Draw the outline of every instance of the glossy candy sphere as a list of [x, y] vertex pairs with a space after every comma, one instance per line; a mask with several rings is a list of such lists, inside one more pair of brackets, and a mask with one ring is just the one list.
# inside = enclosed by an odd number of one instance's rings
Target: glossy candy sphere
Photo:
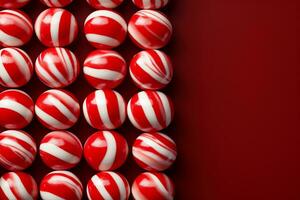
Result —
[[122, 125], [126, 118], [126, 107], [125, 102], [122, 96], [118, 92], [111, 90], [96, 90], [87, 96], [83, 104], [83, 111], [85, 118], [89, 125], [97, 129], [102, 130], [109, 130], [118, 128]]
[[108, 200], [106, 199], [115, 200], [126, 200], [129, 198], [130, 192], [130, 187], [128, 182], [124, 176], [119, 173], [112, 172], [108, 171], [104, 172], [101, 172], [93, 176], [89, 181], [87, 185], [87, 195], [89, 200]]
[[80, 113], [80, 106], [75, 96], [71, 93], [67, 91], [63, 90], [52, 89], [45, 92], [40, 95], [36, 101], [35, 110], [36, 115], [41, 124], [42, 124], [49, 129], [54, 130], [64, 130], [69, 128], [73, 126], [77, 121], [79, 117]]
[[36, 60], [35, 65], [35, 70], [38, 77], [43, 83], [49, 87], [54, 88], [60, 88], [65, 87], [73, 83], [77, 78], [80, 72], [80, 65], [78, 60], [73, 52], [67, 49], [63, 48], [48, 48], [41, 53]]
[[29, 167], [33, 162], [36, 156], [37, 149], [36, 144], [32, 137], [27, 133], [25, 131], [13, 130], [7, 130], [1, 133], [0, 134], [0, 165], [6, 169], [12, 171], [23, 170]]
[[174, 198], [174, 185], [172, 180], [166, 175], [162, 173], [154, 173], [147, 172], [140, 174], [134, 181], [132, 188], [132, 192], [134, 199], [139, 200], [173, 200]]
[[137, 129], [147, 132], [159, 131], [169, 126], [172, 120], [174, 115], [174, 111], [173, 104], [170, 98], [163, 93], [158, 91], [142, 91], [133, 96], [128, 103], [127, 109], [128, 117], [131, 122]]
[[97, 10], [90, 14], [86, 19], [84, 25], [84, 29], [85, 35], [90, 44], [96, 48], [101, 49], [111, 49], [116, 47], [120, 45], [125, 39], [127, 32], [127, 25], [125, 20], [117, 13], [113, 11], [105, 10]]
[[124, 1], [122, 0], [88, 0], [86, 1], [90, 4], [89, 5], [96, 9], [112, 9], [117, 7]]
[[22, 172], [10, 172], [3, 174], [0, 180], [0, 199], [3, 200], [37, 200], [38, 198], [38, 187], [35, 181], [32, 176], [26, 173]]
[[40, 195], [42, 200], [59, 200], [63, 199], [68, 200], [81, 200], [82, 198], [83, 192], [83, 188], [82, 184], [78, 178], [72, 173], [68, 171], [53, 171], [46, 175], [42, 180], [40, 184]]
[[25, 44], [31, 39], [33, 32], [33, 28], [32, 23], [29, 17], [24, 12], [16, 10], [4, 10], [0, 11], [0, 45], [4, 47], [17, 47], [21, 46]]
[[66, 131], [54, 131], [47, 134], [42, 140], [39, 148], [40, 152], [40, 156], [45, 164], [52, 169], [57, 170], [64, 170], [72, 168], [76, 166], [80, 162], [82, 155], [83, 148], [81, 143], [79, 139], [75, 135], [70, 132]]
[[98, 131], [89, 137], [86, 142], [84, 146], [84, 155], [86, 160], [91, 167], [95, 170], [99, 171], [114, 170], [120, 167], [125, 161], [127, 157], [128, 153], [128, 145], [124, 137], [114, 131]]
[[45, 46], [52, 47], [61, 47], [66, 46], [72, 43], [75, 39], [78, 33], [78, 27], [77, 22], [73, 14], [66, 10], [59, 8], [49, 8], [41, 13], [38, 17], [35, 22], [35, 32], [38, 38]]
[[0, 126], [1, 126], [7, 129], [21, 129], [25, 127], [32, 121], [34, 114], [34, 103], [30, 96], [24, 92], [20, 90], [9, 89], [11, 90], [6, 90], [0, 93], [0, 116], [6, 116], [4, 117], [0, 117]]
[[162, 8], [168, 4], [169, 0], [145, 0], [147, 1], [143, 0], [132, 0], [132, 1], [138, 8], [143, 9], [158, 9]]
[[74, 1], [72, 0], [41, 0], [42, 3], [49, 7], [53, 7], [57, 8], [64, 7], [68, 5]]
[[172, 80], [173, 74], [173, 69], [171, 61], [169, 57], [164, 52], [157, 50], [146, 50], [140, 52], [134, 56], [131, 62], [130, 67], [130, 75], [135, 84], [140, 88], [146, 90], [158, 90], [164, 88]]
[[148, 171], [161, 171], [165, 170], [171, 166], [175, 160], [177, 155], [176, 146], [175, 142], [171, 138], [164, 134], [160, 133], [144, 133], [138, 136], [133, 145], [132, 152], [134, 158], [137, 164], [144, 169]]
[[12, 9], [16, 9], [20, 8], [24, 6], [31, 1], [29, 0], [0, 0], [0, 7], [3, 8]]
[[134, 14], [131, 18], [129, 22], [128, 29], [129, 35], [135, 44], [140, 47], [144, 49], [158, 49], [164, 47], [169, 41], [171, 37], [173, 29], [172, 25], [166, 16], [160, 12], [152, 10], [140, 10]]
[[27, 84], [30, 80], [32, 76], [33, 72], [33, 64], [30, 58], [27, 53], [22, 50], [18, 48], [4, 48], [0, 50], [0, 84], [5, 87], [12, 88], [16, 88], [21, 87]]
[[83, 70], [85, 78], [90, 85], [97, 89], [112, 89], [118, 86], [124, 79], [127, 71], [126, 62], [120, 54], [115, 51], [109, 50], [97, 50], [90, 53], [87, 57], [84, 62]]

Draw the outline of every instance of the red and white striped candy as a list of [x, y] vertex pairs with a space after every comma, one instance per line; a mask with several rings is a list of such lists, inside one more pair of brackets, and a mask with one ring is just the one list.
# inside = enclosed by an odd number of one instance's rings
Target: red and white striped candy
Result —
[[131, 18], [129, 22], [128, 29], [129, 35], [135, 44], [140, 47], [146, 49], [158, 49], [164, 47], [169, 41], [171, 37], [173, 29], [172, 25], [166, 16], [160, 12], [152, 10], [140, 10], [134, 14]]
[[175, 160], [177, 155], [176, 146], [175, 142], [171, 138], [164, 134], [160, 133], [143, 133], [136, 139], [133, 145], [132, 153], [135, 160], [139, 166], [148, 171], [161, 171], [165, 170], [171, 166]]
[[0, 84], [5, 87], [14, 88], [20, 87], [23, 86], [28, 83], [32, 76], [33, 72], [33, 65], [31, 60], [27, 53], [20, 49], [16, 48], [4, 48], [0, 50]]
[[0, 45], [6, 47], [16, 47], [21, 46], [28, 42], [31, 38], [33, 33], [33, 28], [32, 23], [29, 17], [24, 12], [15, 10], [4, 10], [0, 11]]
[[41, 157], [44, 163], [49, 167], [55, 170], [64, 170], [69, 169], [75, 166], [80, 162], [82, 155], [82, 151], [83, 149], [80, 141], [75, 135], [70, 132], [66, 131], [54, 131], [47, 134], [42, 140], [39, 148]]
[[70, 4], [70, 2], [71, 4], [73, 0], [42, 0], [40, 1], [46, 5], [46, 6], [51, 7], [64, 7]]
[[97, 89], [111, 89], [117, 87], [124, 79], [126, 75], [127, 68], [126, 67], [126, 62], [122, 56], [118, 53], [114, 51], [110, 50], [96, 50], [89, 54], [85, 61], [84, 60], [84, 65], [83, 70], [85, 78], [89, 83], [91, 85]]
[[38, 187], [35, 181], [31, 175], [21, 172], [8, 172], [3, 175], [0, 180], [0, 199], [3, 200], [34, 200], [38, 199]]
[[98, 9], [112, 9], [117, 7], [124, 1], [122, 0], [87, 0], [87, 1], [93, 8]]
[[138, 8], [143, 9], [158, 9], [162, 8], [168, 4], [169, 0], [132, 0], [133, 2]]
[[73, 94], [69, 92], [64, 90], [59, 90], [53, 89], [45, 92], [39, 96], [36, 102], [35, 108], [35, 112], [37, 117], [41, 124], [42, 124], [49, 129], [54, 130], [62, 130], [67, 129], [73, 126], [77, 121], [79, 117], [80, 113], [80, 106], [77, 99]]
[[109, 200], [107, 199], [114, 200], [126, 200], [129, 198], [130, 192], [130, 187], [128, 182], [124, 176], [119, 173], [112, 172], [106, 171], [108, 172], [101, 172], [93, 176], [89, 181], [87, 185], [87, 195], [89, 200]]
[[36, 60], [35, 65], [35, 70], [37, 75], [42, 82], [49, 87], [54, 88], [60, 88], [65, 87], [73, 83], [77, 78], [80, 72], [80, 65], [78, 60], [72, 51], [64, 48], [48, 48], [40, 54]]
[[32, 121], [34, 113], [34, 103], [30, 96], [24, 92], [20, 90], [16, 90], [10, 89], [11, 90], [6, 90], [0, 93], [0, 126], [1, 126], [7, 129], [21, 129], [25, 127]]
[[147, 172], [140, 174], [134, 181], [132, 188], [132, 192], [134, 199], [139, 200], [173, 200], [174, 198], [174, 184], [172, 180], [166, 175], [162, 173], [154, 173]]
[[91, 45], [99, 49], [111, 49], [120, 45], [125, 39], [127, 32], [127, 25], [125, 20], [117, 13], [113, 11], [105, 10], [97, 10], [92, 13], [86, 18], [84, 26], [84, 31], [87, 39]]
[[78, 178], [72, 173], [68, 171], [53, 171], [45, 176], [42, 180], [40, 186], [40, 193], [41, 199], [46, 200], [63, 200], [61, 199], [70, 200], [81, 200], [82, 198], [83, 192], [83, 188], [82, 184]]
[[115, 129], [122, 125], [126, 118], [126, 107], [125, 102], [122, 96], [118, 92], [111, 90], [97, 90], [92, 93], [88, 95], [84, 101], [83, 106], [83, 111], [85, 118], [89, 125], [97, 129], [104, 130], [108, 130]]
[[30, 0], [0, 0], [0, 7], [10, 9], [17, 9], [22, 7], [26, 5]]
[[132, 79], [137, 86], [142, 89], [149, 90], [157, 90], [165, 87], [171, 80], [173, 76], [173, 69], [171, 61], [167, 55], [163, 52], [158, 50], [145, 50], [147, 51], [142, 51], [135, 55], [132, 60], [130, 66], [130, 74]]
[[125, 161], [127, 157], [128, 153], [128, 145], [124, 137], [114, 131], [98, 131], [89, 137], [86, 142], [84, 146], [84, 155], [86, 160], [91, 167], [95, 170], [99, 171], [114, 170], [120, 167]]
[[0, 134], [0, 165], [4, 167], [6, 169], [11, 171], [22, 170], [23, 170], [29, 167], [33, 162], [35, 158], [37, 150], [36, 145], [32, 137], [24, 131], [10, 130], [8, 130], [1, 133]]
[[147, 132], [159, 131], [169, 126], [173, 118], [174, 112], [173, 104], [170, 98], [161, 92], [155, 91], [142, 91], [132, 97], [128, 103], [127, 110], [129, 119], [134, 126], [140, 130]]
[[36, 20], [35, 25], [35, 31], [38, 38], [45, 46], [52, 47], [59, 47], [66, 46], [72, 43], [75, 39], [78, 33], [78, 27], [77, 22], [73, 14], [66, 10], [59, 8], [49, 8], [41, 13]]

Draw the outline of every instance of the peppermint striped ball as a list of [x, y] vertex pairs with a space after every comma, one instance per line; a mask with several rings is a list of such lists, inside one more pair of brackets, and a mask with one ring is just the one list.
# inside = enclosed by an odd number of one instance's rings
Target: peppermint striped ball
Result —
[[8, 172], [3, 175], [0, 180], [0, 199], [3, 200], [37, 200], [38, 198], [38, 187], [35, 181], [31, 175], [21, 172]]
[[80, 141], [75, 135], [70, 132], [66, 131], [54, 131], [47, 134], [42, 140], [39, 149], [40, 155], [43, 161], [46, 165], [52, 169], [57, 170], [64, 170], [72, 168], [76, 166], [80, 162], [82, 155], [82, 151], [83, 149]]
[[117, 13], [113, 11], [105, 10], [97, 10], [90, 14], [86, 19], [84, 25], [84, 29], [85, 35], [90, 44], [96, 48], [101, 49], [111, 49], [116, 47], [120, 45], [125, 39], [127, 32], [127, 25], [125, 20]]
[[0, 134], [0, 165], [6, 169], [11, 171], [22, 170], [23, 170], [29, 167], [33, 162], [35, 158], [36, 154], [37, 151], [35, 142], [31, 136], [24, 131], [12, 130], [8, 130], [1, 133]]
[[40, 123], [49, 129], [54, 130], [62, 130], [67, 129], [73, 126], [78, 120], [80, 113], [80, 106], [75, 96], [71, 93], [67, 91], [63, 90], [52, 89], [45, 92], [39, 96], [36, 102], [35, 109], [36, 116]]
[[87, 1], [93, 8], [98, 9], [112, 9], [117, 7], [124, 1], [122, 0], [87, 0]]
[[132, 97], [128, 103], [127, 110], [129, 119], [136, 128], [145, 132], [159, 131], [169, 126], [172, 120], [174, 115], [174, 111], [173, 104], [170, 98], [163, 93], [158, 91], [142, 91]]
[[89, 181], [87, 185], [87, 195], [89, 200], [125, 200], [129, 199], [130, 191], [130, 187], [128, 182], [124, 176], [119, 173], [117, 173], [108, 171], [106, 172], [101, 172], [93, 176]]
[[114, 131], [98, 131], [89, 137], [86, 142], [84, 146], [84, 155], [87, 162], [93, 169], [99, 171], [114, 170], [118, 168], [123, 165], [126, 160], [128, 153], [128, 145], [124, 137]]
[[61, 47], [66, 46], [72, 43], [75, 39], [78, 33], [78, 27], [77, 22], [73, 14], [66, 10], [59, 8], [49, 8], [41, 13], [36, 20], [35, 25], [35, 32], [38, 38], [45, 46], [52, 47]]
[[40, 186], [40, 195], [42, 200], [63, 200], [61, 199], [70, 200], [81, 200], [82, 198], [83, 192], [83, 188], [82, 184], [78, 178], [72, 173], [68, 171], [53, 171], [46, 175], [42, 180]]
[[132, 0], [132, 1], [138, 8], [143, 9], [158, 9], [162, 8], [168, 4], [169, 0]]
[[148, 171], [161, 171], [165, 170], [171, 166], [175, 160], [177, 155], [176, 146], [175, 142], [171, 138], [164, 134], [160, 133], [143, 133], [134, 142], [132, 151], [134, 159], [139, 166]]
[[109, 50], [97, 50], [92, 52], [91, 52], [85, 60], [83, 70], [85, 78], [90, 85], [97, 89], [112, 89], [118, 86], [124, 79], [127, 71], [126, 62], [120, 54], [115, 51]]
[[129, 35], [135, 44], [141, 48], [146, 49], [158, 49], [164, 47], [169, 41], [171, 37], [173, 30], [172, 25], [166, 16], [162, 13], [157, 11], [151, 10], [140, 10], [134, 14], [131, 18], [129, 22], [128, 29]]
[[157, 50], [146, 50], [140, 52], [134, 56], [131, 62], [130, 67], [130, 75], [135, 84], [140, 88], [146, 90], [158, 90], [164, 88], [172, 80], [173, 74], [173, 69], [172, 64], [170, 59], [164, 52]]
[[0, 93], [0, 117], [0, 126], [1, 126], [7, 129], [21, 129], [25, 127], [32, 121], [34, 114], [34, 103], [30, 96], [24, 92], [20, 90], [19, 90], [9, 89], [11, 90], [6, 90]]
[[4, 48], [0, 50], [0, 84], [5, 87], [12, 88], [16, 88], [21, 87], [28, 83], [30, 80], [32, 76], [33, 72], [33, 65], [31, 60], [27, 53], [20, 49], [16, 48]]
[[0, 0], [0, 7], [3, 8], [12, 9], [16, 9], [20, 8], [24, 6], [29, 2], [31, 1], [29, 0]]
[[124, 122], [126, 118], [126, 107], [125, 102], [122, 96], [118, 92], [111, 90], [96, 90], [87, 96], [83, 104], [83, 110], [84, 116], [89, 125], [97, 129], [104, 130], [108, 130], [115, 129], [121, 126]]
[[42, 0], [40, 1], [46, 5], [46, 6], [51, 7], [56, 7], [56, 8], [60, 7], [64, 7], [70, 4], [70, 2], [71, 4], [73, 0]]
[[35, 65], [35, 70], [38, 77], [43, 83], [49, 87], [54, 88], [60, 88], [65, 87], [73, 83], [77, 78], [80, 72], [80, 65], [78, 60], [72, 51], [64, 48], [48, 48], [40, 54], [36, 60]]
[[162, 173], [154, 173], [146, 172], [141, 174], [134, 180], [134, 182], [132, 188], [132, 192], [134, 199], [139, 200], [173, 200], [175, 191], [174, 190], [174, 184], [172, 180], [166, 175]]
[[28, 42], [31, 38], [33, 33], [33, 28], [32, 23], [29, 17], [24, 12], [16, 10], [4, 10], [0, 11], [0, 45], [4, 47], [18, 47], [23, 45]]

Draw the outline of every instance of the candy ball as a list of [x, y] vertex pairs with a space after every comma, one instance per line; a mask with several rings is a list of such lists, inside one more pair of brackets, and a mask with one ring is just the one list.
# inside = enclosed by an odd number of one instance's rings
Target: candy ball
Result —
[[86, 19], [84, 25], [84, 30], [86, 37], [90, 44], [96, 48], [101, 49], [111, 49], [120, 45], [125, 39], [127, 32], [127, 25], [125, 20], [117, 13], [113, 11], [105, 10], [97, 10], [89, 15]]
[[174, 199], [174, 184], [172, 180], [166, 175], [162, 173], [154, 173], [147, 172], [140, 174], [134, 181], [132, 188], [132, 192], [134, 199], [139, 200], [143, 199], [152, 200], [170, 200]]
[[0, 0], [0, 7], [10, 9], [16, 9], [20, 8], [24, 6], [29, 2], [31, 1], [29, 0]]
[[84, 155], [86, 160], [91, 167], [95, 170], [99, 171], [114, 170], [120, 167], [125, 161], [127, 157], [128, 153], [128, 146], [125, 138], [116, 132], [112, 131], [98, 131], [89, 137], [86, 142], [84, 146]]
[[40, 184], [40, 193], [41, 199], [46, 200], [58, 200], [62, 199], [71, 200], [81, 200], [82, 198], [83, 192], [83, 188], [82, 184], [78, 178], [72, 173], [68, 171], [53, 171], [46, 175], [42, 180]]
[[36, 154], [37, 151], [35, 142], [31, 136], [24, 131], [10, 130], [8, 130], [1, 133], [0, 134], [0, 165], [6, 169], [12, 171], [23, 170], [29, 167], [33, 162], [35, 158]]
[[54, 88], [60, 88], [65, 87], [73, 83], [77, 78], [80, 72], [80, 65], [78, 60], [72, 51], [64, 48], [48, 48], [40, 54], [36, 60], [35, 65], [35, 70], [38, 77], [43, 83], [49, 87]]
[[158, 49], [164, 47], [169, 41], [171, 37], [172, 33], [172, 25], [168, 19], [165, 15], [157, 11], [151, 10], [140, 10], [134, 14], [131, 18], [129, 22], [128, 29], [129, 35], [135, 44], [140, 47], [144, 49]]
[[87, 1], [93, 8], [98, 9], [112, 9], [117, 7], [124, 1], [122, 0], [87, 0]]
[[128, 182], [124, 176], [119, 173], [111, 172], [107, 171], [105, 172], [101, 172], [93, 176], [89, 181], [87, 185], [87, 195], [89, 200], [104, 200], [108, 199], [113, 200], [126, 200], [129, 198], [130, 192], [130, 187]]
[[143, 9], [158, 9], [162, 8], [168, 4], [169, 0], [146, 0], [148, 1], [142, 0], [132, 0], [132, 1], [138, 8]]
[[175, 142], [171, 138], [164, 134], [160, 133], [143, 133], [134, 142], [132, 151], [134, 159], [139, 166], [148, 171], [161, 171], [165, 170], [171, 166], [175, 160], [177, 155], [176, 146]]
[[34, 114], [34, 103], [30, 96], [24, 92], [20, 90], [19, 90], [9, 89], [11, 90], [6, 90], [0, 93], [0, 117], [0, 126], [1, 126], [7, 129], [21, 129], [25, 127], [32, 121]]
[[127, 70], [126, 66], [126, 62], [122, 56], [118, 53], [114, 51], [110, 50], [96, 50], [89, 54], [85, 61], [84, 60], [84, 65], [83, 70], [85, 78], [88, 82], [91, 85], [97, 89], [111, 89], [117, 87], [124, 79], [126, 75]]
[[18, 47], [23, 45], [28, 42], [31, 38], [33, 33], [33, 28], [32, 23], [29, 17], [24, 12], [15, 10], [4, 10], [0, 11], [0, 45], [4, 47]]
[[146, 90], [158, 90], [165, 87], [171, 80], [173, 76], [173, 69], [172, 64], [169, 58], [166, 54], [161, 51], [157, 50], [145, 50], [147, 51], [142, 51], [135, 55], [132, 60], [130, 66], [130, 75], [135, 84], [140, 88]]
[[75, 39], [78, 33], [78, 27], [77, 22], [73, 14], [66, 10], [59, 8], [49, 8], [41, 13], [36, 20], [35, 25], [35, 31], [38, 38], [45, 46], [52, 47], [61, 47], [66, 46], [72, 43]]
[[54, 7], [58, 8], [60, 7], [64, 7], [70, 4], [70, 2], [71, 4], [73, 0], [41, 0], [42, 3], [49, 7]]
[[57, 170], [64, 170], [69, 169], [76, 166], [80, 162], [82, 155], [82, 151], [83, 149], [80, 141], [75, 135], [70, 132], [66, 131], [54, 131], [47, 134], [42, 140], [39, 148], [41, 157], [43, 161], [46, 165], [52, 169]]
[[33, 72], [33, 65], [31, 60], [27, 53], [20, 49], [16, 48], [4, 48], [0, 50], [0, 84], [5, 87], [12, 88], [16, 88], [21, 87], [28, 83], [30, 80], [32, 76]]
[[173, 118], [174, 112], [173, 104], [170, 98], [165, 95], [164, 93], [156, 91], [142, 91], [132, 97], [128, 103], [127, 110], [129, 119], [136, 128], [145, 132], [159, 131], [169, 126]]
[[108, 130], [115, 129], [122, 125], [126, 118], [126, 107], [125, 102], [122, 96], [118, 92], [111, 90], [96, 90], [87, 96], [83, 104], [83, 110], [84, 116], [89, 125], [97, 129], [104, 130]]
[[54, 130], [62, 130], [67, 129], [73, 126], [77, 121], [79, 117], [80, 113], [80, 106], [77, 99], [73, 94], [69, 92], [64, 90], [59, 90], [53, 89], [45, 92], [38, 97], [35, 107], [35, 111], [37, 118], [40, 122], [42, 124], [49, 129]]
[[38, 198], [38, 187], [35, 181], [32, 176], [23, 172], [8, 172], [3, 175], [0, 180], [0, 199], [3, 200], [37, 200]]

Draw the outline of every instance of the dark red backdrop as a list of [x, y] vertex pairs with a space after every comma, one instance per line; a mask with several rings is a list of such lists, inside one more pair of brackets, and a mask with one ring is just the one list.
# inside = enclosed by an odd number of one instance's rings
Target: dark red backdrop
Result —
[[[172, 0], [170, 5], [164, 10], [170, 17], [174, 25], [175, 34], [171, 43], [165, 50], [172, 56], [175, 69], [175, 79], [165, 91], [174, 99], [176, 110], [176, 118], [171, 127], [165, 132], [175, 139], [178, 145], [179, 155], [176, 165], [167, 172], [175, 181], [177, 188], [177, 199], [192, 200], [300, 200], [300, 134], [299, 130], [300, 106], [299, 26], [299, 3], [291, 0], [282, 1], [274, 0]], [[81, 29], [85, 18], [93, 10], [82, 0], [75, 0], [73, 4], [67, 8], [77, 16]], [[79, 57], [81, 62], [92, 49], [86, 42], [81, 30], [79, 39], [70, 47]], [[79, 81], [67, 88], [77, 95], [81, 103], [86, 95], [93, 90], [84, 81], [82, 76]], [[79, 123], [72, 129], [83, 141], [96, 130], [90, 128], [82, 118]], [[34, 76], [33, 81], [23, 89], [35, 99], [46, 89]], [[140, 170], [129, 157], [127, 164], [119, 170], [126, 175], [131, 183]], [[39, 181], [49, 171], [38, 159], [28, 171]], [[95, 173], [83, 162], [73, 170], [84, 183]], [[34, 60], [44, 47], [35, 38], [24, 48]], [[23, 9], [34, 19], [45, 7], [36, 0]], [[27, 129], [38, 141], [48, 132], [35, 121]], [[118, 49], [128, 60], [139, 50], [128, 41]], [[138, 133], [128, 122], [120, 130], [131, 144]], [[118, 90], [128, 99], [137, 90], [128, 79]], [[127, 0], [119, 10], [128, 20], [131, 14], [137, 9]]]

